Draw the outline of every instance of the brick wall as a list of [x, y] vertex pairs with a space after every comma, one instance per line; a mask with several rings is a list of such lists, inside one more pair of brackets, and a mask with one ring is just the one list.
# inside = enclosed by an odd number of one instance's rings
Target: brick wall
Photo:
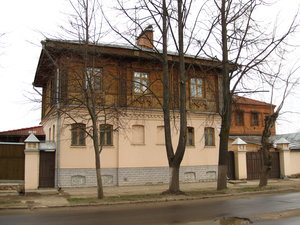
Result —
[[[161, 184], [169, 182], [169, 167], [148, 167], [146, 168], [123, 168], [101, 169], [102, 179], [104, 186], [113, 186], [120, 185], [118, 186], [135, 185], [142, 185]], [[60, 169], [59, 187], [89, 187], [96, 186], [96, 174], [95, 169]], [[180, 172], [180, 182], [198, 182], [213, 181], [217, 179], [217, 166], [192, 166], [190, 167], [181, 167]]]

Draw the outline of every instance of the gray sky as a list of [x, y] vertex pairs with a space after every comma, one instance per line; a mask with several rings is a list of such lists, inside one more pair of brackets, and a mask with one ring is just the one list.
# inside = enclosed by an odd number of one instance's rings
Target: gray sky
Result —
[[[26, 96], [30, 96], [29, 92], [33, 92], [32, 85], [39, 56], [41, 50], [40, 41], [45, 38], [42, 33], [56, 36], [60, 32], [59, 25], [63, 24], [67, 20], [66, 11], [68, 4], [63, 0], [0, 0], [0, 24], [0, 33], [7, 33], [0, 40], [0, 100], [1, 104], [0, 117], [0, 131], [36, 126], [40, 124], [40, 106], [31, 102]], [[277, 126], [278, 133], [287, 133], [300, 131], [300, 91], [295, 90], [295, 94], [290, 97], [283, 111], [290, 111], [295, 113], [285, 113], [281, 118]], [[291, 15], [299, 5], [299, 0], [282, 0], [268, 12], [261, 12], [265, 15], [272, 14], [280, 9], [282, 15]], [[294, 55], [300, 59], [300, 50], [295, 50]], [[261, 100], [268, 101], [264, 96]], [[296, 34], [299, 36], [298, 40], [300, 40], [300, 34]]]

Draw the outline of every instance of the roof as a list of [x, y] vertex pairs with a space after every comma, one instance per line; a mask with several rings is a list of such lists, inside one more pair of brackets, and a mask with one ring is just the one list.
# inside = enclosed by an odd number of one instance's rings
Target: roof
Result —
[[236, 95], [233, 96], [233, 101], [238, 104], [253, 105], [270, 106], [271, 104], [274, 108], [276, 106], [273, 104], [268, 103], [252, 99]]
[[290, 144], [290, 142], [283, 137], [282, 137], [279, 139], [274, 141], [275, 144]]
[[40, 142], [35, 135], [31, 133], [28, 137], [24, 142], [27, 143], [39, 143]]
[[[284, 134], [272, 136], [270, 138], [275, 144], [281, 142], [285, 142], [280, 144], [288, 144], [289, 142], [289, 148], [292, 150], [300, 150], [300, 133], [292, 133], [288, 134]], [[228, 137], [232, 140], [236, 140], [234, 139], [239, 138], [246, 142], [246, 143], [251, 144], [261, 145], [261, 136], [232, 136]]]
[[36, 135], [45, 135], [44, 131], [42, 126], [37, 126], [33, 127], [17, 129], [13, 130], [3, 131], [0, 132], [0, 136], [4, 135], [17, 136], [27, 136], [32, 133], [34, 133]]
[[56, 149], [56, 145], [55, 142], [47, 142], [43, 143], [40, 143], [39, 149], [42, 150], [55, 150]]
[[275, 139], [276, 137], [276, 140], [283, 138], [284, 138], [290, 143], [289, 145], [291, 150], [300, 150], [300, 134], [299, 132], [297, 133], [293, 133], [277, 135], [272, 137], [272, 139]]
[[229, 138], [233, 140], [236, 140], [237, 138], [241, 138], [240, 139], [248, 144], [252, 144], [261, 145], [261, 136], [230, 136]]
[[232, 145], [246, 145], [247, 143], [238, 137], [239, 138], [236, 138], [234, 142], [233, 141]]

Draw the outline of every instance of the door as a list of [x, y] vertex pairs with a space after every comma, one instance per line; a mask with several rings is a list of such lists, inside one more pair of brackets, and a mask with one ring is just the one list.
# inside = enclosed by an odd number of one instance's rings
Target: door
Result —
[[234, 152], [232, 151], [228, 151], [227, 156], [228, 167], [227, 174], [228, 179], [233, 180], [235, 179], [235, 169], [234, 156]]
[[39, 187], [42, 188], [51, 188], [55, 186], [55, 152], [52, 152], [40, 151], [40, 161], [39, 180]]

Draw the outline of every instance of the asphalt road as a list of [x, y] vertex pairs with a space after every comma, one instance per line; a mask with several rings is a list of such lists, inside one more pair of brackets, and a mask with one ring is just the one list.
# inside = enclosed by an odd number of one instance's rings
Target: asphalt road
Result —
[[[233, 223], [226, 223], [221, 219], [231, 217], [246, 217], [252, 220], [253, 224], [262, 225], [269, 225], [282, 224], [289, 225], [300, 224], [300, 192], [284, 194], [252, 196], [237, 198], [226, 198], [171, 202], [144, 204], [137, 204], [110, 206], [64, 208], [28, 210], [6, 210], [0, 211], [0, 225], [32, 225], [39, 224], [48, 225], [52, 224], [59, 225], [115, 225], [119, 224], [124, 225], [135, 225], [139, 224], [148, 225], [152, 224], [161, 225], [173, 224], [200, 225], [213, 224], [232, 225]], [[234, 223], [236, 224], [244, 224], [246, 223]], [[287, 213], [289, 211], [294, 213]]]

